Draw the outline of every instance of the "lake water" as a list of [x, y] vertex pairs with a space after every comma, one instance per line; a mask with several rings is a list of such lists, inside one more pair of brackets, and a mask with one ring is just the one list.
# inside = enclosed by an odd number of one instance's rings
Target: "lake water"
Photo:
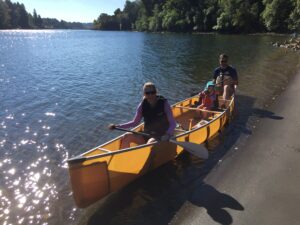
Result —
[[262, 117], [277, 118], [266, 108], [285, 87], [300, 67], [300, 54], [283, 49], [272, 47], [271, 42], [285, 40], [284, 36], [249, 35], [181, 34], [155, 34], [132, 32], [117, 32], [44, 30], [30, 31], [13, 30], [0, 32], [0, 224], [142, 224], [167, 224], [180, 204], [184, 200], [179, 183], [188, 186], [190, 181], [197, 178], [197, 172], [206, 170], [200, 168], [203, 163], [195, 159], [179, 159], [155, 171], [131, 185], [125, 190], [91, 209], [85, 210], [77, 209], [73, 201], [70, 188], [66, 159], [88, 150], [120, 134], [105, 129], [110, 122], [117, 123], [125, 122], [132, 118], [142, 95], [142, 84], [147, 81], [154, 81], [162, 95], [168, 98], [171, 104], [188, 97], [203, 88], [205, 84], [212, 76], [212, 71], [218, 64], [218, 55], [223, 52], [229, 54], [231, 64], [237, 68], [239, 75], [238, 101], [239, 117], [232, 129], [235, 136], [227, 135], [227, 147], [234, 145], [242, 145], [241, 134], [250, 135], [255, 123]]

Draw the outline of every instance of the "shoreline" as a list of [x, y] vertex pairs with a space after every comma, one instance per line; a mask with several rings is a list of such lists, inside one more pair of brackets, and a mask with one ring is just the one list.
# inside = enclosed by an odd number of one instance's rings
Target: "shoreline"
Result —
[[296, 51], [300, 51], [300, 38], [298, 37], [299, 38], [295, 37], [293, 37], [288, 40], [286, 40], [282, 43], [278, 42], [273, 43], [274, 48], [275, 47], [279, 47], [289, 49]]
[[[189, 200], [185, 202], [172, 219], [170, 224], [175, 225], [198, 224], [296, 224], [300, 217], [297, 211], [300, 200], [300, 166], [299, 162], [300, 158], [300, 146], [298, 135], [300, 131], [300, 121], [299, 123], [300, 108], [297, 100], [300, 96], [299, 88], [300, 86], [300, 69], [293, 77], [292, 76], [286, 88], [268, 108], [273, 116], [262, 118], [257, 122], [256, 127], [242, 144], [239, 143], [241, 137], [234, 143], [223, 157], [218, 161], [221, 162], [212, 169], [205, 179], [195, 181], [194, 187]], [[216, 153], [219, 150], [217, 146]]]
[[[223, 35], [255, 35], [259, 36], [263, 35], [272, 36], [290, 36], [293, 34], [291, 33], [282, 33], [268, 32], [264, 32], [244, 33], [240, 32], [242, 33], [232, 32], [234, 33], [224, 32], [211, 31], [203, 32], [192, 32], [194, 31], [186, 32], [182, 32], [162, 31], [154, 31], [152, 32], [148, 31], [128, 30], [101, 30], [97, 29], [81, 28], [25, 28], [27, 29], [21, 28], [14, 28], [12, 29], [0, 29], [0, 31], [5, 31], [16, 30], [23, 31], [30, 30], [78, 30], [105, 31], [127, 32], [135, 32], [154, 33], [171, 33], [176, 34], [174, 33], [183, 34], [213, 34], [218, 35], [216, 34]], [[69, 22], [72, 23], [78, 23], [76, 22]], [[89, 23], [82, 23], [85, 24], [91, 24]]]

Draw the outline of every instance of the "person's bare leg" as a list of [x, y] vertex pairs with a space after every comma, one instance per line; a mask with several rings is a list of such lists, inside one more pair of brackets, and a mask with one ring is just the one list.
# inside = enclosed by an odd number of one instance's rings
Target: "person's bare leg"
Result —
[[230, 86], [228, 85], [224, 85], [223, 99], [228, 100], [230, 96], [229, 97], [230, 93], [229, 94], [230, 91]]
[[128, 148], [130, 147], [130, 143], [134, 143], [138, 145], [145, 144], [145, 140], [144, 140], [143, 136], [139, 135], [136, 135], [131, 133], [127, 133], [122, 137], [121, 144], [121, 149]]
[[[202, 116], [202, 111], [201, 110], [197, 110], [196, 112], [195, 110], [195, 114], [194, 119], [201, 120]], [[201, 109], [204, 107], [200, 106], [196, 108]]]
[[233, 88], [229, 85], [225, 85], [224, 88], [223, 99], [228, 100], [229, 100], [232, 95], [234, 92]]
[[203, 117], [202, 118], [202, 119], [207, 120], [210, 115], [209, 113], [204, 111], [205, 112], [202, 112]]

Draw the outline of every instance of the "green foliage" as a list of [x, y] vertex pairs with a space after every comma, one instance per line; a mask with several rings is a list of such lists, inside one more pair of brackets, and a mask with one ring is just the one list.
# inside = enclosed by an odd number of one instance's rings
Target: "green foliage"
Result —
[[135, 22], [137, 18], [138, 12], [140, 5], [139, 3], [133, 2], [127, 0], [125, 4], [123, 12], [127, 14], [128, 16], [128, 18], [131, 23]]
[[[95, 29], [117, 29], [112, 21], [119, 24], [119, 29], [124, 30], [153, 31], [164, 31], [183, 32], [198, 31], [205, 32], [215, 30], [221, 32], [241, 32], [245, 33], [266, 31], [285, 32], [299, 30], [300, 0], [139, 0], [131, 1], [127, 0], [123, 10], [118, 10], [114, 16], [110, 16], [110, 20], [98, 18], [94, 23]], [[107, 23], [110, 23], [109, 27]]]
[[201, 31], [211, 31], [217, 22], [219, 6], [218, 4], [218, 0], [206, 0], [201, 8], [200, 7], [202, 14], [203, 12], [203, 21], [201, 24], [201, 20], [196, 24], [199, 24], [201, 28]]
[[262, 12], [262, 16], [263, 22], [268, 31], [282, 32], [286, 32], [288, 31], [288, 27], [289, 17], [291, 14], [292, 10], [293, 2], [296, 2], [296, 0], [263, 0], [263, 3], [265, 7], [264, 11]]
[[114, 15], [110, 15], [103, 13], [96, 19], [98, 20], [94, 20], [94, 29], [107, 30], [130, 30], [135, 29], [135, 24], [137, 20], [139, 10], [140, 10], [139, 4], [141, 3], [137, 2], [131, 2], [127, 0], [124, 7], [123, 12], [119, 9], [115, 10]]
[[[167, 1], [165, 0], [141, 0], [140, 3], [141, 5], [144, 9], [144, 13], [147, 17], [151, 17], [153, 14], [153, 10], [155, 6], [156, 5], [160, 5], [160, 6], [165, 2]], [[138, 2], [140, 1], [135, 1]]]
[[37, 14], [35, 9], [34, 8], [33, 14], [30, 20], [31, 26], [32, 28], [36, 28], [38, 29], [43, 28], [43, 21], [41, 17], [39, 17], [41, 16]]
[[289, 20], [288, 29], [292, 31], [300, 31], [300, 0], [297, 0], [292, 2], [292, 9], [291, 13], [289, 17]]
[[168, 0], [163, 6], [162, 12], [163, 16], [162, 21], [162, 27], [164, 30], [175, 31], [184, 31], [188, 30], [188, 25], [189, 25], [191, 21], [189, 20], [188, 13], [189, 4], [188, 1], [182, 0]]
[[143, 31], [147, 31], [148, 29], [148, 25], [149, 23], [147, 14], [146, 9], [143, 3], [141, 2], [139, 2], [139, 8], [136, 22], [135, 23], [136, 30]]
[[10, 22], [9, 8], [8, 7], [6, 3], [2, 1], [0, 1], [0, 29], [4, 29], [9, 28]]
[[102, 13], [98, 18], [95, 24], [99, 29], [104, 30], [118, 30], [120, 29], [119, 22], [118, 23], [117, 18], [114, 14], [114, 16], [107, 15], [109, 14]]
[[262, 27], [260, 22], [259, 22], [261, 10], [262, 10], [262, 6], [259, 1], [243, 0], [223, 0], [219, 2], [220, 10], [220, 14], [217, 19], [217, 23], [214, 29], [219, 31], [234, 32], [250, 32], [261, 31]]
[[22, 4], [20, 5], [19, 5], [18, 9], [19, 19], [18, 23], [20, 27], [25, 28], [29, 28], [29, 25], [28, 14], [26, 10], [24, 5]]
[[163, 28], [161, 27], [162, 21], [162, 13], [160, 11], [159, 6], [157, 3], [154, 7], [153, 14], [153, 16], [149, 18], [149, 30], [152, 31], [159, 31]]
[[174, 30], [175, 32], [176, 28], [177, 22], [180, 21], [180, 16], [176, 9], [171, 9], [173, 10], [165, 10], [164, 16], [162, 22], [162, 27], [166, 30], [170, 30], [170, 31]]
[[[104, 13], [100, 14], [98, 18], [94, 20], [93, 28], [103, 30], [127, 30], [150, 31], [156, 32], [161, 31], [184, 32], [198, 31], [201, 32], [213, 31], [235, 33], [246, 33], [267, 31], [276, 32], [291, 32], [300, 31], [300, 0], [132, 0], [125, 0], [124, 9], [116, 9], [113, 15], [109, 15]], [[32, 14], [26, 12], [25, 5], [18, 3], [12, 3], [11, 0], [0, 0], [0, 29], [32, 28], [41, 29], [54, 29], [85, 28], [83, 24], [77, 23], [69, 23], [65, 21], [59, 21], [55, 19], [43, 18], [34, 10]]]

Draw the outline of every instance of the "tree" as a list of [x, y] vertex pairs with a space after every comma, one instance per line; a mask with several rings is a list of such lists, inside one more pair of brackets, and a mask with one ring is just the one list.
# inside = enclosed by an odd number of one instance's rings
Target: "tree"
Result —
[[294, 0], [263, 0], [263, 3], [265, 7], [264, 11], [262, 12], [262, 16], [263, 22], [266, 27], [268, 31], [283, 32], [289, 31], [288, 30], [288, 19], [290, 14], [291, 16], [292, 8], [292, 1], [296, 1]]
[[119, 22], [117, 21], [115, 16], [111, 16], [107, 14], [103, 13], [101, 13], [96, 22], [95, 24], [94, 22], [94, 26], [98, 28], [98, 29], [105, 30], [118, 30], [120, 29]]
[[36, 29], [38, 21], [36, 20], [38, 20], [38, 16], [35, 9], [34, 8], [33, 13], [32, 20], [33, 18], [32, 22], [33, 20], [33, 25], [32, 23], [33, 27], [35, 27]]
[[187, 1], [183, 0], [169, 0], [163, 5], [163, 9], [162, 28], [167, 30], [174, 31], [187, 31], [188, 27], [191, 22], [189, 19], [187, 12], [188, 12], [189, 4]]
[[138, 13], [138, 17], [135, 23], [135, 25], [136, 29], [140, 31], [144, 31], [148, 30], [148, 25], [149, 23], [147, 13], [144, 5], [141, 1], [140, 6]]
[[[218, 4], [218, 0], [205, 0], [204, 3], [203, 7], [200, 8], [200, 11], [202, 8], [203, 16], [203, 29], [200, 29], [204, 31], [209, 31], [213, 30], [213, 26], [216, 25], [218, 16], [218, 12], [219, 8]], [[197, 24], [199, 24], [199, 21], [197, 21]]]
[[122, 13], [120, 9], [119, 8], [114, 11], [114, 15], [116, 23], [118, 23], [119, 27], [119, 30], [122, 30]]
[[29, 19], [28, 14], [25, 8], [24, 4], [21, 4], [18, 9], [20, 17], [19, 20], [19, 24], [21, 28], [26, 28], [27, 30], [30, 26], [29, 25]]
[[165, 3], [167, 1], [165, 0], [141, 0], [141, 1], [143, 4], [143, 6], [145, 10], [146, 16], [149, 17], [153, 15], [153, 10], [155, 5], [158, 4], [156, 5], [161, 5]]
[[217, 23], [214, 29], [219, 31], [234, 32], [252, 32], [260, 29], [261, 27], [260, 22], [259, 24], [260, 15], [262, 8], [258, 0], [220, 0], [220, 14], [217, 19]]
[[0, 29], [5, 29], [10, 27], [10, 20], [9, 9], [6, 3], [2, 1], [0, 1]]
[[289, 17], [289, 19], [288, 26], [289, 30], [294, 31], [300, 31], [300, 1], [295, 0], [292, 2], [293, 6], [292, 7], [293, 9]]
[[[11, 27], [14, 28], [22, 28], [19, 26], [20, 18], [20, 13], [18, 9], [18, 7], [19, 3], [15, 4], [11, 4], [13, 3], [9, 4], [8, 4], [10, 9], [10, 13], [11, 21]], [[6, 1], [9, 2], [11, 1]]]
[[135, 29], [135, 25], [134, 25], [138, 17], [138, 15], [139, 7], [141, 3], [137, 2], [132, 2], [128, 0], [127, 0], [124, 7], [123, 14], [125, 14], [127, 16], [128, 20], [128, 25], [127, 29]]
[[149, 18], [149, 30], [152, 31], [160, 31], [162, 28], [161, 23], [162, 25], [162, 13], [160, 13], [159, 5], [157, 3], [154, 7], [153, 14], [153, 16]]

